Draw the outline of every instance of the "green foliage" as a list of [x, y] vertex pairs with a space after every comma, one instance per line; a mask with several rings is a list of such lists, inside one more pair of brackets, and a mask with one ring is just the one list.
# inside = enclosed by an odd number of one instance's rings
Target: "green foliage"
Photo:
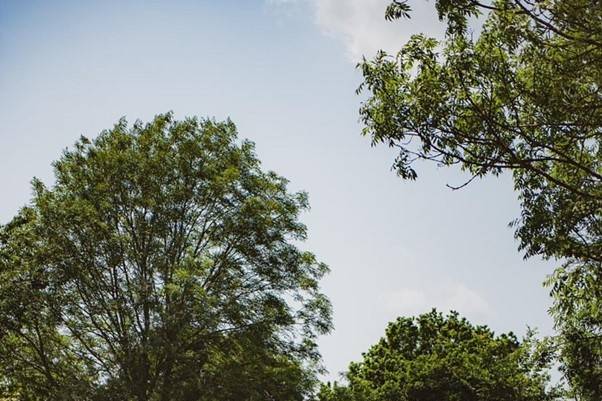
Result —
[[[602, 357], [599, 350], [602, 339], [599, 315], [600, 273], [602, 265], [602, 76], [602, 8], [599, 1], [579, 0], [498, 0], [491, 2], [438, 0], [436, 4], [439, 17], [447, 23], [446, 38], [442, 41], [415, 34], [394, 57], [381, 51], [374, 60], [364, 60], [359, 66], [365, 78], [360, 90], [370, 93], [360, 112], [365, 128], [364, 133], [372, 138], [374, 144], [382, 143], [400, 150], [394, 165], [401, 178], [417, 179], [416, 160], [426, 160], [447, 166], [457, 165], [471, 175], [464, 185], [481, 176], [511, 171], [522, 208], [521, 216], [513, 223], [518, 240], [527, 257], [536, 255], [560, 261], [565, 265], [549, 282], [556, 303], [552, 311], [560, 336], [559, 345], [570, 383], [584, 399], [595, 401], [602, 399]], [[387, 19], [401, 18], [409, 11], [406, 2], [394, 2], [387, 11]], [[479, 35], [470, 32], [469, 18], [488, 13]], [[583, 372], [589, 379], [578, 378], [580, 364], [593, 367]], [[589, 333], [583, 337], [572, 334], [577, 326]], [[571, 271], [571, 280], [563, 280], [565, 271]], [[590, 306], [584, 307], [580, 299], [589, 299]], [[559, 287], [554, 287], [554, 279], [560, 279]], [[577, 318], [588, 323], [577, 323]]]
[[[372, 96], [362, 105], [361, 116], [366, 126], [364, 132], [372, 137], [375, 143], [386, 143], [400, 150], [395, 166], [402, 177], [413, 179], [417, 176], [413, 161], [417, 159], [433, 160], [444, 165], [458, 164], [476, 176], [512, 169], [517, 189], [520, 193], [524, 211], [517, 234], [528, 254], [602, 262], [599, 211], [602, 203], [600, 131], [602, 124], [602, 101], [599, 95], [602, 59], [602, 47], [591, 43], [591, 34], [587, 41], [567, 38], [546, 29], [512, 1], [497, 1], [477, 40], [467, 31], [466, 17], [476, 13], [475, 6], [458, 6], [472, 1], [452, 2], [438, 1], [439, 15], [449, 21], [448, 37], [442, 43], [422, 35], [414, 35], [395, 58], [381, 52], [374, 60], [360, 63], [365, 80], [362, 86]], [[554, 16], [564, 10], [567, 3], [582, 3], [571, 1], [562, 3], [540, 2], [533, 12], [538, 13], [545, 4]], [[591, 22], [589, 29], [602, 40], [602, 27]], [[601, 12], [599, 7], [591, 7], [590, 13]]]
[[399, 318], [388, 325], [385, 336], [365, 354], [360, 362], [352, 363], [346, 375], [348, 385], [335, 384], [323, 386], [319, 395], [319, 401], [431, 401], [445, 400], [454, 401], [496, 401], [549, 400], [555, 398], [555, 390], [547, 391], [548, 376], [546, 370], [549, 360], [534, 354], [530, 345], [531, 339], [521, 345], [512, 333], [496, 336], [486, 326], [474, 326], [454, 312], [446, 316], [434, 311], [414, 318]]
[[557, 318], [557, 325], [561, 334], [556, 340], [555, 348], [559, 353], [563, 363], [560, 368], [573, 385], [576, 398], [587, 400], [597, 400], [602, 396], [602, 269], [589, 266], [578, 265], [574, 266], [568, 265], [559, 269], [548, 279], [548, 283], [551, 287], [555, 302], [552, 308], [552, 312]]
[[9, 223], [0, 229], [0, 392], [17, 395], [20, 400], [266, 400], [300, 400], [312, 393], [320, 366], [315, 337], [330, 330], [330, 302], [319, 292], [318, 281], [328, 269], [309, 252], [301, 251], [293, 244], [305, 238], [306, 230], [297, 218], [308, 206], [306, 193], [288, 193], [285, 179], [272, 172], [262, 172], [250, 141], [238, 141], [234, 123], [194, 119], [176, 121], [167, 113], [146, 124], [138, 122], [129, 127], [124, 119], [92, 141], [83, 137], [54, 164], [56, 181], [52, 189], [35, 180], [33, 200]]

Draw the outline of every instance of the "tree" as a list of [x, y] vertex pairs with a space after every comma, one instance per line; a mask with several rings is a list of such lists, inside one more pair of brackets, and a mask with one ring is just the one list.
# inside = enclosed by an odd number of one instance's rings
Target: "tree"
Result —
[[261, 169], [250, 141], [238, 141], [234, 123], [192, 118], [179, 122], [167, 113], [146, 124], [139, 122], [130, 127], [124, 119], [92, 141], [83, 137], [54, 164], [56, 183], [50, 189], [35, 179], [33, 200], [0, 230], [0, 391], [27, 400], [300, 400], [312, 393], [320, 366], [315, 337], [330, 330], [330, 302], [320, 293], [318, 282], [328, 268], [294, 244], [305, 238], [306, 228], [297, 218], [308, 206], [306, 193], [288, 193], [286, 179]]
[[559, 267], [548, 279], [547, 283], [551, 288], [555, 301], [551, 311], [556, 320], [559, 330], [559, 334], [552, 347], [559, 353], [562, 363], [560, 368], [572, 385], [574, 398], [588, 400], [598, 400], [602, 394], [602, 269], [594, 269], [579, 265]]
[[546, 355], [534, 353], [529, 341], [521, 344], [512, 333], [497, 336], [485, 326], [475, 326], [454, 312], [445, 317], [434, 310], [414, 318], [401, 317], [389, 324], [384, 337], [364, 354], [360, 362], [351, 363], [346, 374], [347, 385], [334, 384], [323, 386], [319, 395], [319, 401], [434, 401], [442, 400], [473, 401], [498, 401], [549, 400], [554, 399], [556, 390], [547, 390], [548, 377], [545, 366], [550, 362]]
[[[489, 3], [472, 0], [437, 0], [436, 5], [439, 17], [447, 23], [446, 38], [442, 41], [415, 34], [394, 57], [380, 51], [374, 60], [365, 60], [359, 65], [365, 78], [360, 90], [370, 93], [359, 112], [365, 125], [364, 133], [372, 138], [374, 144], [383, 143], [400, 150], [394, 165], [402, 178], [416, 179], [415, 160], [433, 161], [446, 166], [457, 165], [471, 174], [467, 184], [477, 177], [511, 171], [521, 204], [521, 216], [514, 222], [517, 237], [527, 257], [537, 255], [558, 261], [562, 266], [549, 282], [555, 299], [553, 313], [560, 336], [559, 343], [568, 380], [585, 400], [602, 400], [602, 321], [599, 311], [602, 263], [602, 95], [602, 8], [599, 1], [579, 0], [497, 0]], [[386, 18], [390, 20], [409, 16], [410, 8], [405, 1], [393, 1], [386, 11]], [[478, 36], [470, 30], [470, 19], [484, 12], [488, 14]], [[578, 366], [583, 363], [593, 366], [589, 379], [577, 378], [581, 373], [568, 365]], [[583, 325], [568, 313], [577, 309]], [[580, 327], [583, 336], [573, 336], [576, 325]]]

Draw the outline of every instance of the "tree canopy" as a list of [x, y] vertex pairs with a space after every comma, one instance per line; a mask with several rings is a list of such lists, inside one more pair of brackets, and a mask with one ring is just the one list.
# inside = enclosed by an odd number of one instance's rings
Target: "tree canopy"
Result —
[[414, 318], [401, 317], [387, 326], [385, 336], [364, 354], [361, 361], [351, 363], [346, 374], [347, 383], [342, 385], [336, 383], [322, 387], [319, 397], [319, 401], [437, 401], [441, 400], [460, 401], [503, 401], [550, 400], [555, 398], [555, 390], [547, 390], [548, 378], [546, 369], [549, 359], [545, 354], [537, 354], [528, 342], [521, 344], [512, 333], [497, 336], [485, 326], [475, 326], [454, 312], [446, 316], [434, 310]]
[[[580, 0], [531, 2], [508, 0], [497, 0], [490, 7], [472, 0], [452, 1], [441, 0], [436, 2], [440, 18], [447, 20], [447, 37], [441, 42], [420, 34], [412, 36], [395, 57], [382, 52], [373, 60], [366, 60], [360, 64], [365, 79], [362, 87], [371, 95], [360, 110], [366, 133], [377, 143], [385, 143], [400, 150], [395, 165], [402, 178], [417, 178], [414, 160], [419, 159], [432, 160], [445, 165], [457, 164], [475, 176], [512, 170], [524, 209], [517, 235], [528, 254], [577, 259], [593, 263], [602, 262], [599, 213], [602, 202], [602, 161], [600, 143], [602, 120], [602, 99], [600, 95], [602, 55], [602, 26], [599, 22], [602, 12], [598, 3]], [[479, 14], [482, 9], [491, 10], [478, 36], [469, 29], [468, 18]], [[388, 18], [400, 17], [409, 6], [404, 2], [394, 2], [387, 11]]]
[[238, 140], [234, 123], [192, 118], [177, 122], [171, 114], [163, 114], [146, 124], [137, 122], [130, 127], [124, 119], [92, 140], [83, 137], [54, 164], [56, 182], [51, 188], [34, 179], [34, 198], [0, 232], [0, 392], [24, 400], [264, 400], [300, 400], [312, 393], [320, 366], [315, 337], [330, 330], [330, 305], [317, 284], [328, 268], [310, 253], [299, 249], [296, 244], [307, 235], [298, 215], [309, 206], [305, 192], [289, 193], [285, 178], [262, 170], [251, 142]]
[[[548, 281], [556, 303], [552, 310], [561, 339], [558, 344], [563, 360], [563, 369], [576, 392], [589, 401], [602, 399], [602, 320], [600, 300], [602, 281], [602, 9], [600, 1], [580, 0], [497, 0], [490, 2], [471, 0], [437, 0], [435, 4], [440, 19], [446, 23], [445, 39], [439, 40], [420, 34], [413, 35], [395, 56], [381, 52], [372, 60], [364, 60], [359, 65], [365, 79], [359, 90], [369, 94], [359, 113], [365, 125], [364, 133], [372, 138], [374, 144], [385, 144], [399, 150], [394, 165], [401, 178], [417, 179], [417, 160], [433, 161], [444, 166], [456, 165], [470, 174], [465, 184], [485, 175], [511, 171], [522, 209], [521, 214], [514, 222], [517, 237], [527, 257], [536, 255], [557, 261], [561, 266]], [[386, 10], [386, 19], [393, 20], [411, 16], [410, 2], [394, 0]]]

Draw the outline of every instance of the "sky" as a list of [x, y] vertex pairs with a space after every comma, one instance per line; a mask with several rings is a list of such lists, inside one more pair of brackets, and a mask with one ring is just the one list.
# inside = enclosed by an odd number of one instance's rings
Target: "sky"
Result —
[[171, 110], [179, 118], [195, 115], [235, 121], [241, 137], [253, 140], [264, 167], [290, 179], [290, 189], [308, 191], [312, 209], [303, 216], [310, 238], [301, 246], [313, 252], [332, 269], [321, 285], [334, 306], [334, 332], [319, 339], [328, 380], [334, 379], [383, 335], [387, 323], [395, 318], [425, 312], [435, 307], [443, 311], [454, 309], [474, 322], [488, 325], [497, 332], [513, 331], [522, 336], [529, 325], [551, 335], [548, 291], [541, 284], [554, 265], [536, 259], [524, 260], [509, 224], [521, 211], [509, 176], [484, 178], [459, 191], [451, 191], [445, 184], [460, 185], [468, 178], [461, 171], [420, 163], [417, 182], [402, 181], [391, 169], [394, 153], [386, 147], [372, 147], [369, 138], [362, 137], [358, 111], [362, 97], [354, 93], [362, 79], [355, 63], [381, 49], [395, 51], [415, 32], [440, 37], [443, 29], [436, 17], [432, 1], [413, 0], [412, 20], [393, 23], [383, 21], [387, 0], [268, 0], [74, 1], [0, 0], [0, 224], [5, 223], [31, 198], [30, 180], [35, 176], [50, 185], [54, 182], [51, 163], [82, 134], [92, 138], [124, 116], [131, 122]]

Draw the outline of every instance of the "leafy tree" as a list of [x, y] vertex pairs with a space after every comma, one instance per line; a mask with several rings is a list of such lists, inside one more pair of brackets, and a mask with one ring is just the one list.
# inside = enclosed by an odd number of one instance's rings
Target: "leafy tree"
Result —
[[551, 287], [555, 301], [551, 311], [557, 320], [560, 334], [552, 345], [560, 355], [562, 363], [560, 367], [573, 387], [573, 395], [576, 399], [591, 400], [598, 400], [602, 394], [602, 269], [589, 268], [579, 265], [559, 267], [549, 278], [547, 282]]
[[250, 141], [238, 141], [234, 123], [192, 118], [177, 122], [167, 113], [146, 124], [138, 122], [129, 127], [124, 119], [92, 141], [83, 137], [54, 164], [56, 183], [50, 189], [35, 179], [33, 201], [0, 230], [0, 390], [24, 400], [273, 400], [300, 400], [312, 393], [320, 367], [315, 338], [331, 328], [329, 301], [319, 292], [318, 281], [328, 269], [310, 253], [298, 249], [295, 243], [305, 238], [306, 230], [297, 218], [308, 206], [306, 193], [288, 193], [285, 178], [261, 169]]
[[[521, 216], [514, 222], [517, 237], [527, 257], [536, 255], [561, 261], [562, 266], [549, 281], [555, 301], [552, 311], [560, 336], [558, 345], [568, 379], [583, 400], [602, 400], [602, 320], [600, 316], [600, 303], [602, 260], [602, 94], [602, 2], [586, 0], [497, 0], [490, 2], [471, 0], [437, 0], [436, 5], [439, 17], [447, 23], [445, 39], [441, 41], [415, 34], [394, 57], [382, 52], [373, 59], [359, 63], [365, 79], [360, 89], [370, 93], [360, 110], [366, 133], [375, 144], [383, 143], [400, 150], [394, 165], [402, 178], [416, 179], [416, 160], [434, 161], [445, 166], [458, 165], [472, 176], [464, 185], [477, 177], [511, 171], [522, 208]], [[407, 1], [393, 1], [385, 13], [388, 20], [408, 17], [411, 10]], [[469, 20], [483, 13], [488, 13], [478, 36], [471, 31]], [[592, 367], [582, 371], [579, 366]]]
[[544, 400], [555, 399], [555, 390], [547, 390], [548, 377], [545, 366], [550, 362], [546, 355], [533, 353], [530, 340], [521, 344], [512, 333], [497, 336], [485, 326], [475, 326], [454, 312], [445, 317], [434, 310], [414, 318], [400, 318], [389, 324], [384, 337], [364, 354], [360, 362], [351, 363], [346, 374], [347, 385], [334, 384], [323, 386], [319, 395], [319, 401], [431, 401], [445, 400], [456, 401], [501, 401]]

